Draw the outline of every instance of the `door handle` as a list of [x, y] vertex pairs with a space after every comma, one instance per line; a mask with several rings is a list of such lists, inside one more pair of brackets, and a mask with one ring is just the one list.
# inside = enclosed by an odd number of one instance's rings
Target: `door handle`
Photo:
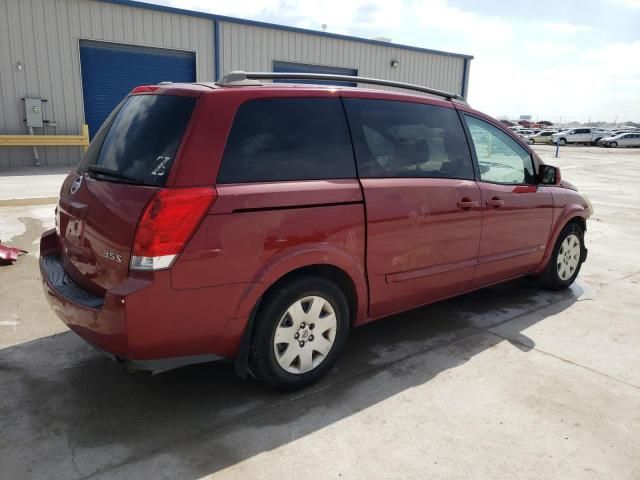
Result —
[[486, 205], [495, 209], [497, 209], [503, 206], [505, 201], [497, 197], [493, 197], [492, 199], [486, 201]]
[[467, 198], [463, 198], [462, 200], [457, 202], [457, 206], [462, 209], [466, 211], [467, 210], [469, 210], [474, 207], [478, 207], [479, 206], [479, 202], [477, 201], [473, 201]]

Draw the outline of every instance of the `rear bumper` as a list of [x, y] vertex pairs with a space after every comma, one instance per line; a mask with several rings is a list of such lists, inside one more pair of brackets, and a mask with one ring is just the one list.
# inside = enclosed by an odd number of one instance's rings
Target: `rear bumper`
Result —
[[44, 233], [41, 240], [40, 269], [45, 297], [56, 315], [72, 330], [97, 349], [135, 369], [157, 371], [200, 362], [232, 357], [236, 352], [246, 318], [232, 315], [236, 299], [242, 291], [243, 285], [210, 287], [188, 290], [177, 290], [172, 287], [170, 271], [146, 272], [139, 277], [130, 277], [106, 292], [104, 297], [97, 296], [75, 283], [64, 269], [60, 257], [55, 229]]
[[65, 271], [58, 255], [40, 257], [40, 267], [45, 293], [51, 307], [67, 326], [103, 354], [115, 361], [123, 364], [128, 371], [148, 371], [155, 373], [193, 364], [219, 360], [221, 356], [210, 354], [136, 360], [129, 357], [126, 326], [126, 303], [125, 299], [112, 298], [109, 294], [103, 299], [83, 289], [74, 282]]
[[180, 357], [175, 357], [147, 360], [135, 360], [122, 358], [107, 351], [87, 341], [90, 345], [103, 355], [116, 362], [122, 364], [127, 371], [131, 373], [138, 372], [148, 372], [155, 374], [189, 365], [216, 361], [224, 359], [224, 357], [212, 354], [208, 354]]
[[103, 298], [94, 295], [76, 284], [63, 269], [59, 254], [40, 256], [40, 270], [45, 297], [54, 312], [68, 327], [96, 347], [116, 357], [123, 357], [127, 355], [126, 315], [123, 300], [108, 294]]

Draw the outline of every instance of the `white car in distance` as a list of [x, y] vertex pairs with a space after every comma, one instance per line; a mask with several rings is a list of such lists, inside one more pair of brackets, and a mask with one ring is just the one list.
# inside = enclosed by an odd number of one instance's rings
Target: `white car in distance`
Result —
[[600, 140], [599, 145], [613, 148], [620, 147], [640, 147], [640, 132], [631, 132], [629, 133], [621, 133], [617, 135], [611, 137], [607, 137]]

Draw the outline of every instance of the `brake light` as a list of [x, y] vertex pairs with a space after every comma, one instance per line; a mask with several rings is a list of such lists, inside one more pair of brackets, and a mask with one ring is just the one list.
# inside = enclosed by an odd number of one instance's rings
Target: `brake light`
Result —
[[138, 86], [134, 88], [131, 92], [131, 94], [139, 93], [144, 92], [152, 92], [158, 89], [160, 87], [156, 85], [141, 85], [143, 86]]
[[193, 187], [176, 189], [166, 188], [161, 190], [154, 196], [145, 209], [138, 225], [134, 239], [130, 268], [134, 270], [157, 270], [169, 268], [188, 240], [201, 220], [217, 197], [216, 191], [211, 187]]

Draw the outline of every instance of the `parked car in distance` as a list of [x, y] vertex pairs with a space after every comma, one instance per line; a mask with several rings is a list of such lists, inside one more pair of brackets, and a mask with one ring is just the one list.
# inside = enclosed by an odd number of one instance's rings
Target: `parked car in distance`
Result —
[[603, 143], [605, 139], [617, 136], [618, 135], [625, 133], [630, 133], [629, 131], [625, 130], [619, 131], [613, 130], [607, 132], [604, 137], [599, 140], [598, 143], [599, 147], [604, 145]]
[[607, 133], [609, 134], [605, 136], [605, 138], [612, 137], [622, 134], [627, 133], [640, 133], [640, 131], [631, 130], [627, 130], [626, 129], [622, 130], [613, 130]]
[[530, 145], [537, 143], [545, 144], [546, 143], [552, 143], [552, 136], [555, 132], [551, 130], [546, 131], [540, 131], [540, 132], [526, 137], [526, 142]]
[[636, 147], [640, 146], [640, 133], [632, 133], [620, 133], [616, 135], [610, 137], [606, 137], [600, 140], [599, 145], [613, 148], [620, 147]]
[[518, 277], [532, 276], [546, 289], [564, 289], [573, 283], [588, 253], [583, 242], [591, 206], [573, 185], [561, 179], [559, 169], [545, 164], [519, 137], [490, 117], [456, 100], [362, 88], [258, 82], [267, 75], [236, 73], [215, 84], [163, 84], [137, 87], [117, 106], [94, 137], [78, 167], [62, 183], [54, 228], [42, 234], [39, 263], [45, 296], [57, 315], [78, 335], [128, 368], [154, 371], [220, 358], [231, 359], [240, 376], [252, 375], [265, 385], [284, 390], [298, 389], [317, 381], [331, 369], [345, 346], [350, 329], [393, 314]]
[[607, 135], [607, 131], [603, 129], [590, 127], [586, 128], [576, 128], [563, 131], [552, 135], [552, 143], [559, 143], [560, 145], [564, 145], [568, 143], [577, 144], [586, 144], [597, 145], [598, 141]]
[[515, 132], [522, 138], [525, 138], [533, 134], [534, 133], [533, 130], [527, 129], [522, 129]]

